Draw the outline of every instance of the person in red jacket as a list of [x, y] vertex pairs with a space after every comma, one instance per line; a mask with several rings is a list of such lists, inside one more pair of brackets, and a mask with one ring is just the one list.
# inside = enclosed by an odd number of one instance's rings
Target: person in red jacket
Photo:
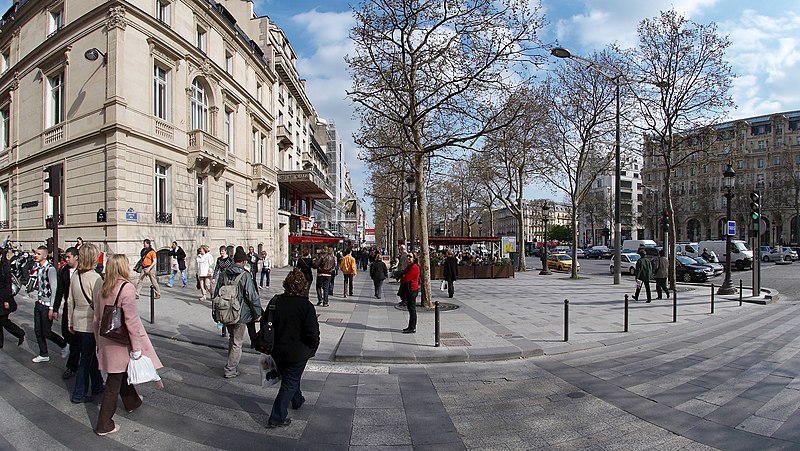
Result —
[[416, 332], [417, 315], [416, 310], [416, 298], [419, 291], [419, 282], [420, 270], [414, 254], [408, 253], [408, 264], [400, 280], [400, 297], [405, 303], [410, 315], [408, 327], [401, 332], [411, 334]]

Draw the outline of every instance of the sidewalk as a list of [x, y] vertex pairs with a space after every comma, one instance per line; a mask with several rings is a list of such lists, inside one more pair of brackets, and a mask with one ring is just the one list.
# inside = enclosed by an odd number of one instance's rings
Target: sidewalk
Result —
[[[457, 281], [453, 300], [439, 289], [439, 281], [433, 282], [434, 300], [456, 304], [459, 309], [441, 312], [441, 347], [434, 347], [434, 312], [419, 308], [417, 334], [401, 334], [408, 321], [408, 312], [395, 307], [398, 284], [392, 280], [384, 284], [383, 299], [374, 299], [372, 284], [364, 272], [355, 278], [355, 297], [341, 298], [342, 277], [336, 277], [334, 294], [328, 308], [317, 308], [321, 332], [321, 344], [315, 359], [321, 361], [403, 363], [481, 361], [510, 359], [572, 352], [671, 333], [686, 327], [723, 322], [758, 310], [762, 306], [746, 302], [739, 307], [738, 296], [715, 296], [715, 314], [710, 314], [710, 286], [679, 285], [677, 323], [672, 323], [672, 300], [655, 300], [651, 303], [629, 301], [629, 332], [624, 332], [624, 295], [633, 293], [635, 284], [632, 278], [624, 277], [620, 285], [613, 285], [608, 277], [591, 276], [572, 281], [565, 273], [541, 277], [537, 271], [528, 271], [510, 279], [478, 279]], [[149, 286], [144, 286], [138, 306], [140, 315], [149, 333], [167, 338], [226, 349], [228, 340], [221, 337], [211, 317], [210, 302], [198, 302], [199, 290], [161, 287], [162, 298], [155, 301], [155, 324], [150, 324]], [[281, 283], [289, 268], [273, 269], [271, 287], [262, 291], [261, 296], [264, 306], [273, 295], [282, 292]], [[569, 299], [569, 341], [564, 341], [564, 299]], [[745, 296], [744, 300], [766, 302], [763, 295], [757, 299]], [[312, 287], [312, 302], [317, 302]]]

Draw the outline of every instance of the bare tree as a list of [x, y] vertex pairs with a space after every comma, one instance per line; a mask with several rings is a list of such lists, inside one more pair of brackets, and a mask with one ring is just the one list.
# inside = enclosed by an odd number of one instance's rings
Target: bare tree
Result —
[[[404, 160], [413, 171], [420, 223], [420, 254], [423, 306], [431, 308], [430, 265], [428, 254], [427, 201], [423, 191], [425, 184], [425, 161], [431, 157], [474, 146], [475, 141], [490, 132], [506, 127], [512, 118], [501, 121], [495, 103], [502, 100], [514, 85], [525, 82], [526, 62], [535, 61], [535, 53], [542, 54], [536, 32], [543, 25], [538, 6], [513, 0], [450, 0], [443, 2], [428, 0], [362, 0], [354, 11], [356, 25], [350, 30], [356, 51], [347, 58], [354, 86], [348, 93], [354, 103], [362, 124], [355, 141], [369, 153], [377, 149], [394, 149], [389, 152], [381, 152], [381, 157]], [[398, 133], [390, 140], [375, 140], [372, 128], [388, 124]]]
[[[673, 198], [671, 178], [673, 169], [679, 167], [693, 155], [706, 152], [716, 135], [707, 129], [720, 120], [733, 103], [729, 93], [733, 77], [730, 65], [725, 59], [725, 51], [730, 45], [728, 38], [718, 35], [716, 23], [700, 24], [688, 20], [674, 10], [660, 12], [658, 17], [643, 20], [638, 27], [638, 46], [626, 52], [627, 67], [625, 71], [633, 75], [634, 85], [630, 92], [636, 95], [635, 105], [639, 113], [634, 124], [646, 135], [646, 156], [661, 160], [664, 169], [663, 190], [665, 205], [670, 217], [668, 252], [672, 252], [676, 243]], [[675, 261], [670, 259], [669, 276], [671, 288], [675, 286]]]
[[[579, 207], [585, 199], [598, 175], [608, 171], [615, 157], [614, 147], [607, 144], [608, 138], [615, 135], [615, 84], [606, 77], [598, 77], [592, 68], [570, 65], [560, 65], [551, 71], [551, 76], [546, 85], [546, 96], [549, 100], [551, 132], [546, 135], [548, 140], [544, 150], [546, 156], [539, 160], [542, 175], [549, 184], [564, 194], [571, 207], [572, 260], [577, 262], [578, 229], [577, 224]], [[577, 278], [577, 265], [572, 265], [570, 278]], [[606, 60], [604, 55], [594, 55], [592, 60]]]

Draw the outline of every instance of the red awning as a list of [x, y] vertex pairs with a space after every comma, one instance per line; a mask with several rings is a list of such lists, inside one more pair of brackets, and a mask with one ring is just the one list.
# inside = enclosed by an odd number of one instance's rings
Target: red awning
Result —
[[344, 238], [338, 237], [311, 236], [310, 236], [288, 236], [288, 244], [337, 244], [345, 239]]
[[478, 236], [429, 236], [429, 245], [439, 246], [458, 245], [469, 245], [482, 242], [500, 242], [502, 238], [493, 236], [480, 237]]

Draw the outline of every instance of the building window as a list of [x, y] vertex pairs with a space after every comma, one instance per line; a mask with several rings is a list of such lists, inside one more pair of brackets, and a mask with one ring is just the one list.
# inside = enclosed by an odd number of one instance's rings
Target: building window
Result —
[[765, 164], [764, 159], [758, 159], [758, 163], [757, 166], [759, 169], [764, 168]]
[[263, 229], [263, 207], [264, 209], [263, 200], [263, 195], [259, 193], [257, 196], [257, 210], [256, 214], [257, 220], [257, 229]]
[[161, 22], [166, 25], [170, 25], [169, 16], [169, 2], [165, 0], [155, 0], [155, 11], [157, 20]]
[[153, 114], [160, 119], [167, 120], [169, 119], [170, 89], [169, 71], [158, 65], [154, 65], [153, 98], [154, 109]]
[[226, 184], [225, 189], [225, 207], [226, 227], [233, 228], [234, 226], [234, 188], [232, 184]]
[[155, 196], [155, 209], [156, 223], [168, 224], [172, 224], [172, 216], [170, 212], [169, 203], [170, 199], [169, 192], [168, 167], [166, 164], [157, 162], [155, 165], [155, 175], [154, 186]]
[[204, 28], [198, 27], [196, 31], [196, 46], [201, 52], [205, 53], [207, 46], [207, 34]]
[[10, 65], [10, 49], [4, 49], [0, 55], [0, 72], [4, 72], [9, 69]]
[[777, 166], [781, 164], [781, 158], [780, 156], [776, 156], [775, 158], [774, 156], [773, 165], [776, 166]]
[[207, 177], [197, 177], [197, 181], [196, 192], [197, 190], [196, 203], [197, 225], [208, 226], [208, 221], [207, 210], [206, 206], [207, 202]]
[[258, 142], [259, 134], [258, 130], [254, 129], [252, 131], [251, 146], [252, 156], [251, 160], [254, 164], [258, 162], [257, 156], [258, 152]]
[[744, 169], [744, 160], [738, 160], [737, 163], [737, 169]]
[[226, 51], [225, 56], [225, 71], [229, 74], [233, 74], [233, 55], [229, 52]]
[[266, 151], [268, 142], [267, 135], [263, 134], [261, 136], [261, 140], [259, 156], [259, 162], [263, 164], [266, 164], [267, 160], [266, 159]]
[[2, 130], [0, 130], [0, 151], [6, 150], [10, 144], [10, 109], [8, 105], [0, 108], [0, 127], [2, 127]]
[[207, 131], [208, 115], [208, 99], [203, 86], [199, 80], [196, 78], [192, 84], [191, 107], [191, 121], [192, 129], [198, 129], [203, 131]]
[[259, 82], [257, 82], [256, 85], [256, 99], [260, 104], [262, 101], [262, 84]]
[[223, 130], [225, 143], [227, 144], [227, 152], [232, 155], [234, 148], [234, 112], [226, 107], [224, 115], [224, 128]]
[[52, 127], [64, 121], [64, 72], [62, 71], [47, 78], [47, 86], [48, 92], [46, 100], [47, 118], [46, 128]]
[[64, 25], [64, 8], [63, 4], [50, 11], [49, 20], [49, 26], [48, 37], [53, 35], [59, 31]]
[[0, 229], [6, 229], [10, 228], [9, 221], [10, 204], [9, 193], [9, 185], [8, 183], [0, 185]]

